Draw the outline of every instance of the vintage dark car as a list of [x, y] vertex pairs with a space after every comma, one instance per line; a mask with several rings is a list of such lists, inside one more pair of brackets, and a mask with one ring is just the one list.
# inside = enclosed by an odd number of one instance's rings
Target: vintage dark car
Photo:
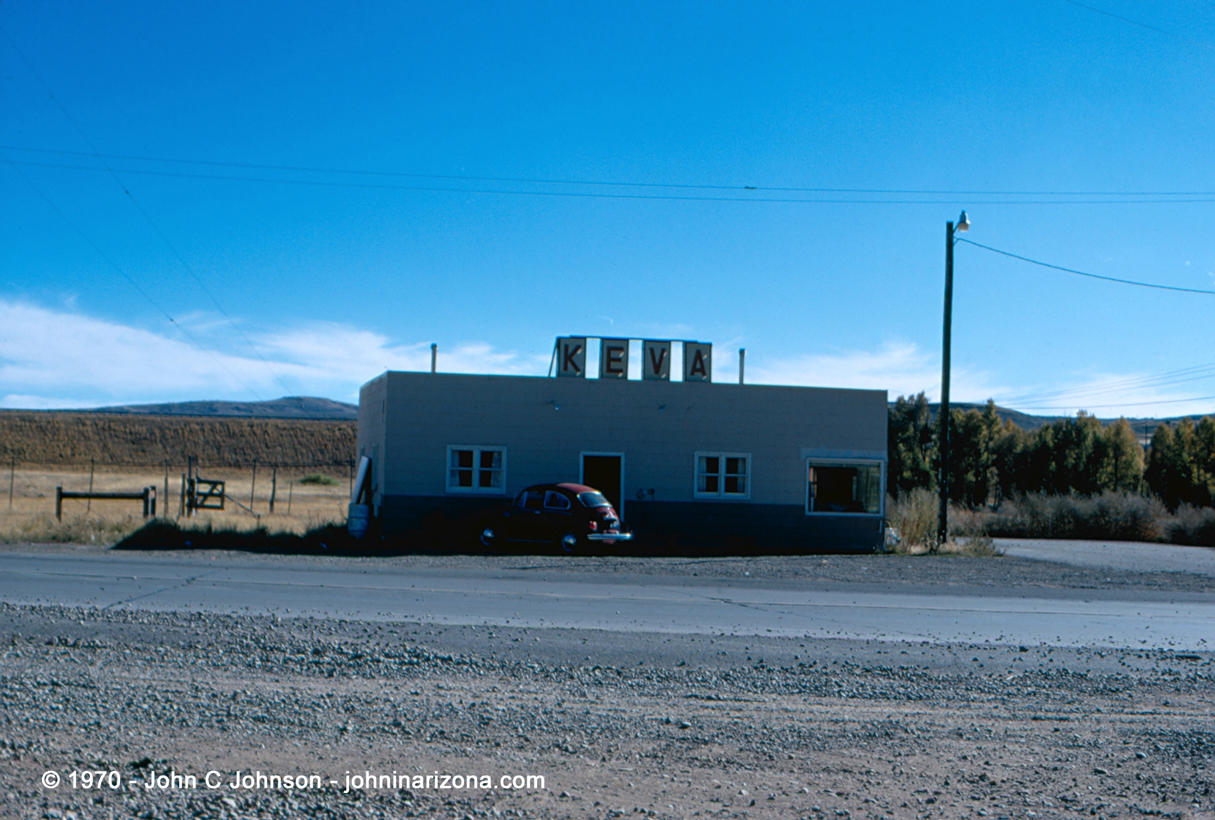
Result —
[[593, 543], [611, 544], [632, 539], [633, 533], [621, 530], [621, 523], [615, 510], [602, 493], [592, 487], [571, 483], [536, 485], [523, 489], [512, 504], [500, 508], [482, 522], [478, 532], [482, 545], [490, 546], [502, 542], [528, 542], [552, 544], [565, 553], [578, 552]]

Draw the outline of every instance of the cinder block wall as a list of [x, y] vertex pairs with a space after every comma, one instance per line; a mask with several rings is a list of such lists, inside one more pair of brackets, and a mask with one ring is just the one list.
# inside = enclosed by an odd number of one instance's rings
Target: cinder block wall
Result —
[[[375, 501], [407, 499], [412, 519], [427, 505], [444, 507], [449, 514], [493, 503], [494, 496], [463, 496], [445, 491], [448, 445], [499, 446], [507, 448], [506, 498], [534, 483], [578, 480], [581, 452], [607, 452], [624, 454], [625, 521], [636, 519], [718, 517], [718, 528], [736, 520], [754, 528], [765, 513], [784, 528], [839, 530], [838, 524], [803, 522], [806, 491], [805, 456], [885, 458], [887, 415], [885, 391], [654, 381], [572, 379], [389, 372], [364, 386], [360, 400], [359, 449], [366, 454], [377, 448]], [[695, 453], [699, 451], [747, 453], [751, 455], [750, 499], [705, 500], [694, 497]], [[876, 531], [871, 516], [855, 516], [870, 519], [864, 532]], [[857, 525], [844, 522], [843, 531], [851, 532]], [[639, 489], [646, 501], [634, 500]]]

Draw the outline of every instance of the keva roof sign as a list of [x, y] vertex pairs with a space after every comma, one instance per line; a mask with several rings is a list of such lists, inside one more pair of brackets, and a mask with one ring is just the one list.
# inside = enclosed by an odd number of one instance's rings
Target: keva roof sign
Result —
[[[641, 344], [641, 379], [646, 380], [670, 380], [674, 344], [682, 347], [682, 377], [684, 382], [712, 382], [712, 344], [692, 341], [637, 340]], [[595, 337], [557, 337], [553, 360], [557, 377], [586, 378], [588, 341]], [[599, 379], [627, 379], [629, 375], [630, 343], [635, 340], [620, 338], [599, 338]]]

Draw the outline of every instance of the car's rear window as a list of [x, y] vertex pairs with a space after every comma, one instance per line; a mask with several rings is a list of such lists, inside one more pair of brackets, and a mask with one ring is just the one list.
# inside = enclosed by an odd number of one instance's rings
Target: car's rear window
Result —
[[600, 492], [581, 492], [578, 496], [579, 501], [586, 507], [595, 507], [610, 506], [610, 503]]

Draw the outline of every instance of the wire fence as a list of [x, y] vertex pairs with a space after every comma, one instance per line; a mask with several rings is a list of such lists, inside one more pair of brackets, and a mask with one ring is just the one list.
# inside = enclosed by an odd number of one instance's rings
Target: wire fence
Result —
[[[150, 487], [157, 502], [157, 514], [162, 517], [189, 517], [201, 510], [245, 517], [284, 516], [319, 518], [344, 516], [354, 479], [356, 461], [292, 463], [252, 461], [211, 467], [195, 458], [179, 464], [166, 459], [159, 463], [139, 463], [92, 460], [50, 464], [27, 462], [12, 458], [4, 466], [7, 494], [0, 497], [0, 517], [24, 517], [56, 514], [57, 499], [63, 515], [125, 515], [138, 513], [138, 504], [119, 496], [141, 493]], [[198, 508], [189, 502], [200, 492], [200, 480], [212, 486], [210, 503]]]

